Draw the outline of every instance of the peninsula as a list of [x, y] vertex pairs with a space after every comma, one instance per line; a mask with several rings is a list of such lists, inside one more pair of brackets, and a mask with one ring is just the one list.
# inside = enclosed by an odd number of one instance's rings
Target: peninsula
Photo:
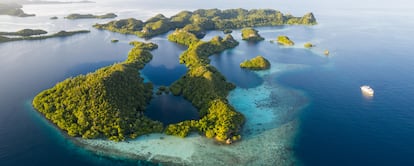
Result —
[[188, 11], [183, 11], [169, 18], [168, 18], [161, 14], [159, 14], [145, 21], [138, 20], [131, 18], [114, 21], [104, 24], [95, 24], [94, 27], [98, 29], [103, 29], [115, 32], [129, 34], [133, 34], [143, 38], [150, 38], [157, 35], [166, 33], [166, 32], [190, 25], [191, 27], [186, 28], [196, 31], [195, 35], [200, 38], [202, 37], [206, 30], [228, 30], [241, 28], [267, 26], [288, 25], [313, 25], [317, 24], [315, 17], [311, 12], [301, 17], [295, 17], [291, 15], [285, 15], [279, 11], [270, 9], [254, 9], [250, 10], [242, 9], [229, 9], [225, 10], [213, 9], [200, 9], [192, 12]]

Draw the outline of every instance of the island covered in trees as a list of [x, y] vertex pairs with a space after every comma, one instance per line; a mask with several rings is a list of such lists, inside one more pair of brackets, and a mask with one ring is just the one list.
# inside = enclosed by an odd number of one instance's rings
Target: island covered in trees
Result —
[[[75, 34], [88, 33], [91, 31], [87, 30], [67, 31], [60, 31], [56, 33], [48, 35], [42, 35], [47, 33], [47, 31], [42, 30], [38, 29], [32, 30], [34, 29], [25, 29], [15, 32], [0, 32], [0, 43], [7, 42], [25, 40], [39, 40], [51, 38], [60, 37], [65, 37], [75, 35]], [[7, 36], [22, 36], [20, 37], [5, 37]]]
[[257, 56], [249, 60], [243, 61], [240, 65], [240, 67], [255, 70], [262, 70], [269, 69], [271, 65], [269, 61], [262, 56]]
[[243, 28], [241, 31], [242, 35], [242, 39], [244, 40], [256, 42], [256, 41], [260, 41], [264, 40], [264, 38], [260, 36], [257, 30], [252, 28]]
[[65, 17], [67, 19], [73, 20], [78, 19], [101, 19], [116, 18], [117, 16], [117, 15], [113, 13], [109, 13], [102, 15], [85, 14], [81, 14], [75, 13], [73, 14], [71, 14]]
[[229, 9], [225, 10], [213, 9], [200, 9], [192, 12], [188, 11], [183, 11], [169, 18], [168, 18], [161, 14], [159, 14], [145, 21], [137, 20], [133, 18], [125, 19], [114, 21], [104, 24], [95, 24], [94, 27], [99, 29], [103, 29], [119, 33], [132, 34], [145, 38], [149, 38], [178, 28], [182, 28], [189, 25], [191, 29], [195, 29], [199, 32], [204, 32], [210, 30], [225, 30], [252, 27], [266, 26], [291, 25], [313, 25], [317, 24], [315, 17], [312, 13], [305, 14], [303, 17], [295, 17], [291, 15], [285, 15], [279, 11], [270, 9], [255, 9], [251, 10], [241, 9]]
[[[228, 103], [227, 97], [230, 91], [234, 89], [235, 85], [227, 81], [225, 77], [214, 67], [210, 63], [209, 56], [234, 48], [240, 43], [229, 34], [223, 37], [217, 36], [208, 41], [201, 40], [208, 30], [224, 30], [228, 32], [232, 29], [262, 26], [273, 26], [290, 24], [313, 25], [317, 23], [312, 13], [307, 14], [302, 17], [294, 17], [290, 15], [285, 15], [278, 11], [269, 9], [261, 10], [230, 9], [226, 10], [210, 9], [201, 9], [193, 12], [183, 11], [169, 18], [159, 14], [145, 21], [138, 20], [131, 18], [114, 21], [104, 24], [95, 24], [94, 27], [120, 33], [131, 34], [146, 38], [172, 31], [167, 37], [169, 41], [186, 46], [188, 49], [180, 55], [179, 61], [187, 67], [187, 72], [168, 87], [159, 87], [156, 94], [169, 93], [183, 97], [194, 105], [199, 110], [200, 120], [188, 120], [169, 125], [164, 128], [161, 122], [154, 121], [144, 115], [145, 108], [153, 95], [154, 89], [151, 83], [144, 83], [139, 72], [153, 57], [149, 51], [158, 48], [157, 44], [133, 41], [129, 44], [134, 46], [125, 61], [99, 69], [95, 72], [67, 79], [57, 84], [53, 87], [38, 94], [33, 101], [34, 108], [43, 114], [48, 119], [70, 135], [85, 138], [106, 138], [116, 141], [120, 141], [149, 133], [158, 132], [184, 137], [191, 132], [197, 132], [205, 136], [228, 144], [241, 139], [241, 130], [246, 118]], [[260, 55], [240, 66], [255, 69], [265, 69], [270, 67], [270, 63]]]

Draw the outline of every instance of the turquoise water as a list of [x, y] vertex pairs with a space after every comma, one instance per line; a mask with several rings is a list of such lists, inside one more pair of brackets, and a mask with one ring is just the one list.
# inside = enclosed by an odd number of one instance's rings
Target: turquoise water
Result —
[[[130, 48], [128, 41], [141, 40], [134, 36], [94, 30], [91, 26], [96, 22], [105, 22], [109, 20], [87, 20], [69, 21], [61, 19], [54, 21], [49, 20], [49, 16], [62, 16], [72, 12], [96, 13], [115, 12], [122, 18], [133, 17], [145, 19], [161, 11], [168, 16], [182, 9], [211, 8], [272, 8], [298, 15], [313, 10], [320, 24], [314, 27], [292, 26], [259, 28], [260, 33], [267, 40], [256, 44], [250, 44], [240, 40], [240, 34], [237, 30], [232, 33], [241, 43], [238, 47], [210, 57], [212, 65], [225, 75], [229, 81], [236, 84], [237, 88], [230, 93], [229, 100], [234, 107], [249, 117], [243, 132], [245, 137], [243, 141], [248, 142], [294, 120], [298, 121], [300, 129], [285, 133], [295, 133], [293, 140], [283, 140], [294, 144], [288, 151], [293, 151], [295, 158], [305, 165], [414, 165], [414, 161], [411, 157], [414, 152], [414, 113], [412, 101], [414, 94], [413, 81], [414, 61], [412, 47], [414, 36], [413, 8], [409, 1], [400, 0], [396, 2], [380, 1], [358, 2], [338, 2], [324, 1], [304, 2], [294, 1], [290, 2], [246, 1], [221, 4], [214, 1], [205, 2], [173, 1], [169, 3], [153, 1], [144, 4], [130, 0], [123, 3], [106, 0], [86, 6], [69, 5], [65, 6], [44, 5], [40, 6], [25, 6], [26, 13], [36, 13], [39, 17], [29, 18], [14, 18], [0, 15], [0, 31], [9, 31], [32, 27], [45, 29], [52, 32], [64, 29], [70, 30], [91, 29], [92, 33], [65, 38], [36, 41], [23, 41], [0, 44], [0, 149], [0, 165], [144, 165], [149, 163], [112, 156], [106, 157], [85, 150], [75, 145], [38, 115], [30, 106], [30, 99], [41, 91], [68, 77], [93, 71], [101, 67], [124, 60]], [[150, 39], [161, 47], [153, 52], [155, 58], [142, 71], [143, 75], [157, 86], [170, 84], [186, 72], [185, 66], [178, 64], [178, 56], [185, 48], [165, 40], [165, 35]], [[273, 62], [271, 71], [256, 72], [240, 69], [238, 66], [241, 61], [261, 54]], [[276, 38], [280, 34], [287, 35], [298, 44], [292, 48], [281, 47], [268, 41]], [[375, 95], [372, 99], [361, 95], [359, 87], [366, 83], [375, 89]], [[301, 48], [302, 44], [308, 41], [313, 42], [317, 47], [310, 50]], [[222, 32], [208, 32], [206, 40]], [[327, 57], [321, 54], [326, 48], [332, 53]], [[163, 97], [153, 99], [153, 103], [161, 102]], [[119, 43], [110, 43], [113, 38], [120, 39]], [[155, 110], [166, 105], [154, 104]], [[265, 150], [266, 155], [279, 155]], [[167, 99], [167, 104], [173, 101], [181, 99]], [[181, 101], [187, 109], [188, 102]]]

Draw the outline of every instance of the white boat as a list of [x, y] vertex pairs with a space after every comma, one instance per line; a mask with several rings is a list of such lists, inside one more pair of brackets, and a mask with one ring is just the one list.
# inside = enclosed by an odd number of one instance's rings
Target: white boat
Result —
[[374, 91], [371, 87], [367, 85], [364, 85], [360, 87], [361, 90], [363, 94], [370, 96], [373, 96], [374, 95]]

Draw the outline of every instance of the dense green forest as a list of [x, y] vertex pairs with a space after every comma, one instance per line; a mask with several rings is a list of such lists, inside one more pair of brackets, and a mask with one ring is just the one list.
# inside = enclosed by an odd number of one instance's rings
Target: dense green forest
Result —
[[251, 41], [260, 41], [264, 40], [264, 38], [260, 36], [257, 30], [252, 28], [243, 28], [241, 31], [242, 35], [242, 39], [244, 40]]
[[[64, 37], [71, 36], [77, 34], [84, 33], [88, 33], [91, 31], [87, 30], [80, 30], [76, 31], [60, 31], [54, 34], [48, 35], [37, 36], [33, 36], [15, 37], [11, 38], [3, 36], [0, 35], [0, 43], [7, 42], [15, 41], [26, 40], [39, 40], [51, 38], [58, 37]], [[19, 34], [20, 31], [16, 32], [6, 32], [8, 33], [12, 33]]]
[[140, 75], [139, 70], [152, 59], [151, 53], [146, 49], [150, 44], [135, 44], [135, 46], [129, 53], [127, 59], [123, 62], [99, 69], [95, 72], [67, 79], [57, 84], [53, 87], [40, 93], [34, 98], [33, 103], [34, 108], [43, 114], [48, 119], [71, 136], [80, 136], [84, 138], [95, 138], [104, 137], [115, 141], [119, 141], [128, 138], [134, 138], [144, 134], [156, 132], [162, 132], [163, 128], [161, 122], [154, 121], [144, 116], [143, 111], [150, 100], [152, 96], [153, 85], [149, 83], [144, 83]]
[[271, 64], [270, 63], [269, 61], [262, 56], [257, 56], [249, 60], [243, 61], [240, 65], [240, 67], [255, 70], [260, 70], [269, 69]]
[[265, 26], [273, 26], [289, 24], [312, 25], [317, 24], [316, 20], [313, 14], [309, 13], [301, 17], [295, 17], [291, 15], [285, 15], [277, 10], [267, 9], [254, 9], [250, 10], [242, 9], [229, 9], [225, 10], [213, 9], [200, 9], [192, 12], [188, 11], [183, 11], [169, 18], [168, 18], [161, 14], [159, 14], [145, 21], [138, 20], [131, 18], [114, 21], [104, 24], [95, 24], [94, 27], [100, 29], [104, 29], [121, 33], [134, 34], [140, 37], [149, 38], [157, 35], [162, 34], [174, 29], [181, 28], [194, 34], [199, 38], [202, 38], [207, 30], [221, 30], [241, 28]]
[[[175, 95], [182, 95], [194, 105], [199, 111], [201, 120], [191, 120], [169, 125], [165, 132], [168, 134], [184, 137], [191, 131], [197, 131], [204, 134], [207, 138], [214, 138], [219, 141], [236, 140], [241, 138], [239, 133], [244, 122], [244, 116], [235, 110], [228, 102], [226, 98], [229, 92], [236, 87], [235, 85], [226, 81], [225, 77], [215, 68], [209, 64], [210, 60], [208, 58], [211, 54], [219, 53], [227, 49], [236, 47], [239, 43], [229, 34], [224, 39], [218, 36], [207, 42], [203, 41], [196, 41], [195, 34], [190, 38], [182, 38], [176, 37], [173, 41], [190, 46], [180, 57], [180, 62], [186, 65], [188, 69], [187, 73], [170, 86], [170, 91]], [[177, 30], [177, 34], [173, 35], [176, 36], [182, 34], [185, 36], [192, 33], [182, 30]]]
[[108, 13], [103, 15], [99, 15], [85, 14], [81, 14], [73, 13], [75, 14], [71, 14], [63, 18], [74, 20], [75, 19], [91, 19], [95, 18], [97, 19], [101, 19], [116, 18], [117, 16], [116, 14], [112, 13]]

